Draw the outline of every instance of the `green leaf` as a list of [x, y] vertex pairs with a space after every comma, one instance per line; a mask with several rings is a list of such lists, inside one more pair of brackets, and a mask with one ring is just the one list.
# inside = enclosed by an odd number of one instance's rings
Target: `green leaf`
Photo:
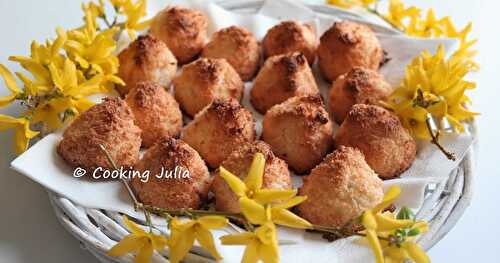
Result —
[[399, 212], [397, 215], [397, 219], [402, 220], [415, 220], [415, 215], [412, 210], [406, 207], [403, 207]]
[[407, 236], [416, 236], [420, 234], [420, 233], [419, 229], [415, 228], [413, 230], [412, 228], [409, 232], [408, 230]]

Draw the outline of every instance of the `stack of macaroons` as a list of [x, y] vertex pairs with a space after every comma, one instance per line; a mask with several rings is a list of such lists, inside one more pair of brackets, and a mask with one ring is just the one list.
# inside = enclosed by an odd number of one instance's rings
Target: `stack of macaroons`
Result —
[[[221, 29], [209, 37], [207, 33], [208, 18], [199, 11], [173, 6], [161, 11], [154, 18], [148, 34], [137, 38], [119, 55], [120, 65], [119, 75], [127, 85], [117, 88], [122, 98], [107, 98], [80, 115], [65, 131], [57, 149], [60, 156], [70, 165], [93, 169], [100, 167], [112, 169], [100, 147], [104, 146], [119, 167], [155, 173], [179, 166], [190, 172], [190, 178], [154, 178], [146, 183], [135, 178], [132, 182], [133, 189], [142, 203], [170, 209], [188, 208], [197, 209], [206, 204], [210, 191], [215, 195], [215, 209], [237, 213], [239, 209], [236, 198], [226, 183], [218, 174], [218, 168], [222, 166], [244, 180], [255, 152], [261, 152], [266, 158], [263, 187], [273, 189], [292, 189], [291, 171], [306, 175], [298, 193], [309, 198], [295, 210], [312, 223], [340, 227], [383, 200], [382, 179], [396, 178], [410, 167], [416, 156], [416, 144], [410, 133], [404, 128], [396, 115], [382, 107], [381, 102], [391, 94], [392, 88], [378, 71], [384, 59], [384, 52], [376, 36], [368, 26], [348, 21], [337, 22], [319, 38], [313, 26], [295, 21], [285, 21], [271, 28], [263, 39], [257, 39], [247, 29], [236, 26]], [[254, 110], [263, 114], [262, 135], [258, 139], [253, 111], [240, 104], [244, 96], [244, 81], [254, 80], [248, 95]], [[316, 68], [314, 63], [318, 63], [321, 75], [332, 84], [325, 102], [312, 71]], [[334, 121], [341, 127], [334, 130]], [[140, 159], [141, 146], [145, 152]]]

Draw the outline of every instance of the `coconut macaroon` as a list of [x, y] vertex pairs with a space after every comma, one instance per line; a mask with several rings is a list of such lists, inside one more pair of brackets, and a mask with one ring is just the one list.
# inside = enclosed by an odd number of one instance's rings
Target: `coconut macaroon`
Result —
[[143, 35], [145, 36], [140, 36], [118, 55], [120, 66], [118, 72], [118, 76], [125, 82], [126, 86], [121, 86], [117, 85], [117, 91], [124, 97], [137, 83], [145, 81], [151, 81], [156, 82], [167, 88], [176, 73], [177, 67], [177, 60], [166, 45], [158, 39], [150, 35]]
[[295, 21], [284, 21], [270, 29], [265, 36], [262, 43], [263, 47], [264, 57], [267, 58], [272, 56], [296, 52], [301, 52], [308, 59], [309, 64], [313, 65], [316, 55], [316, 51], [318, 43], [314, 29], [310, 24], [301, 24]]
[[308, 171], [320, 162], [327, 153], [329, 153], [333, 145], [333, 131], [332, 124], [320, 96], [309, 96], [293, 97], [286, 101], [271, 108], [265, 115], [263, 121], [262, 140], [270, 144], [275, 154], [286, 161], [289, 166], [298, 173], [303, 173]]
[[197, 150], [211, 168], [217, 168], [224, 159], [234, 150], [247, 142], [255, 140], [255, 124], [251, 113], [244, 108], [234, 99], [215, 99], [212, 103], [197, 114], [192, 122], [185, 126], [181, 138], [192, 147]]
[[300, 204], [297, 208], [299, 215], [313, 224], [335, 227], [343, 227], [352, 220], [358, 217], [366, 210], [373, 208], [383, 200], [383, 183], [376, 174], [365, 161], [362, 153], [358, 150], [354, 148], [341, 146], [337, 150], [330, 154], [303, 179], [303, 185], [299, 190], [299, 195], [303, 196], [307, 196], [307, 200]]
[[182, 72], [173, 80], [175, 98], [180, 103], [181, 107], [188, 115], [193, 116], [217, 98], [223, 99], [226, 98], [232, 98], [240, 101], [243, 95], [244, 88], [244, 84], [237, 73], [225, 59], [205, 58], [201, 58], [181, 68]]
[[130, 91], [125, 100], [133, 112], [135, 119], [135, 123], [142, 131], [141, 135], [142, 139], [142, 146], [149, 147], [158, 140], [165, 137], [174, 137], [179, 135], [182, 125], [182, 113], [177, 102], [175, 100], [172, 95], [167, 92], [163, 86], [153, 82], [141, 82], [136, 85], [135, 88]]
[[382, 75], [375, 71], [360, 67], [355, 67], [349, 71], [349, 72], [338, 77], [336, 81], [332, 85], [329, 95], [329, 108], [335, 120], [339, 124], [341, 124], [354, 104], [369, 104], [378, 105], [380, 101], [384, 100], [391, 94], [392, 90], [391, 86], [387, 83]]
[[[243, 180], [246, 178], [254, 156], [258, 152], [262, 153], [266, 159], [263, 177], [262, 188], [267, 189], [287, 190], [292, 188], [292, 183], [287, 164], [282, 160], [274, 155], [269, 145], [262, 141], [255, 141], [246, 143], [237, 148], [221, 163], [221, 166]], [[237, 197], [223, 178], [219, 175], [219, 171], [217, 168], [212, 184], [211, 189], [215, 196], [216, 210], [237, 213], [241, 212]]]
[[74, 167], [80, 167], [89, 171], [102, 167], [102, 169], [111, 170], [112, 168], [100, 146], [104, 146], [118, 166], [127, 169], [131, 168], [139, 159], [139, 152], [141, 144], [141, 129], [134, 124], [133, 113], [125, 101], [118, 98], [105, 98], [102, 102], [93, 106], [76, 118], [64, 132], [63, 137], [57, 148], [58, 154], [69, 164]]
[[198, 11], [177, 6], [168, 7], [161, 11], [153, 18], [149, 32], [164, 42], [168, 46], [181, 65], [193, 61], [199, 54], [207, 41], [207, 29], [208, 23], [205, 15]]
[[236, 26], [231, 26], [214, 33], [209, 43], [204, 47], [201, 55], [202, 57], [217, 58], [223, 58], [227, 60], [238, 73], [243, 81], [251, 80], [259, 68], [260, 60], [260, 48], [258, 43], [253, 34], [244, 28]]
[[384, 59], [384, 53], [379, 41], [373, 32], [368, 26], [348, 21], [337, 22], [321, 36], [318, 50], [319, 66], [324, 77], [329, 81], [333, 81], [339, 76], [346, 73], [356, 66], [363, 67], [374, 70], [378, 70]]
[[250, 100], [255, 109], [262, 113], [264, 113], [273, 106], [282, 102], [292, 97], [306, 95], [315, 95], [320, 93], [313, 75], [305, 56], [298, 52], [286, 54], [270, 57], [259, 72], [255, 80], [250, 93], [251, 97]]
[[367, 162], [374, 171], [383, 179], [389, 179], [398, 176], [410, 167], [416, 156], [416, 143], [408, 130], [403, 127], [398, 117], [384, 108], [373, 105], [357, 104], [354, 105], [339, 129], [335, 137], [335, 144], [338, 146], [342, 145], [358, 148], [364, 155]]
[[167, 209], [198, 209], [208, 197], [208, 193], [211, 182], [211, 177], [205, 163], [196, 151], [183, 141], [172, 138], [163, 138], [146, 151], [143, 157], [135, 166], [135, 170], [142, 174], [146, 173], [150, 174], [148, 180], [135, 176], [132, 180], [132, 187], [141, 202], [145, 204]]

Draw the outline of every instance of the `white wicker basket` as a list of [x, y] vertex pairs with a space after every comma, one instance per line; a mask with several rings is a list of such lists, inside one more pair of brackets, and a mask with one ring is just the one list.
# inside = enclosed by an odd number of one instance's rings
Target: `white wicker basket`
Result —
[[[428, 250], [444, 236], [456, 223], [470, 203], [472, 192], [474, 153], [477, 148], [477, 132], [474, 123], [468, 126], [470, 133], [476, 138], [475, 143], [457, 168], [449, 175], [449, 179], [445, 182], [428, 186], [424, 203], [417, 214], [417, 218], [428, 220], [430, 230], [417, 241], [424, 249]], [[67, 199], [50, 192], [49, 197], [58, 219], [65, 228], [82, 243], [83, 248], [87, 249], [102, 262], [134, 262], [131, 256], [118, 259], [109, 257], [104, 254], [122, 238], [130, 232], [123, 226], [121, 215], [115, 212], [92, 209], [79, 206]], [[262, 4], [262, 0], [247, 0], [241, 1], [227, 0], [218, 2], [223, 8], [244, 12], [255, 12]], [[194, 250], [186, 257], [185, 262], [214, 262], [200, 251]], [[327, 14], [332, 12], [333, 8], [322, 5], [308, 5], [315, 12]], [[155, 252], [152, 262], [168, 262], [168, 255], [161, 255]], [[348, 19], [357, 19], [356, 14]]]

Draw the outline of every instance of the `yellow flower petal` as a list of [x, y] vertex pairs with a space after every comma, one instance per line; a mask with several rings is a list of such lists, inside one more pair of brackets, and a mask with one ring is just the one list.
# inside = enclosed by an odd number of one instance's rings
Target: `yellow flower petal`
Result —
[[76, 72], [76, 67], [74, 63], [69, 59], [66, 59], [64, 63], [63, 74], [62, 78], [64, 82], [63, 86], [60, 88], [69, 89], [78, 86], [78, 82]]
[[130, 252], [134, 252], [139, 250], [144, 244], [144, 242], [148, 239], [145, 237], [140, 237], [132, 234], [132, 235], [125, 236], [122, 240], [111, 248], [106, 254], [111, 257], [119, 257], [124, 255]]
[[382, 248], [380, 244], [379, 240], [377, 236], [377, 233], [373, 230], [368, 229], [366, 232], [366, 237], [369, 243], [376, 260], [377, 263], [384, 263], [384, 258]]
[[23, 132], [25, 137], [29, 139], [31, 139], [35, 137], [39, 134], [39, 132], [31, 130], [30, 127], [30, 122], [26, 120], [23, 124]]
[[262, 189], [254, 193], [253, 199], [258, 202], [262, 204], [266, 204], [274, 202], [277, 202], [289, 199], [293, 197], [297, 194], [297, 190], [295, 189], [290, 190], [268, 189]]
[[227, 218], [220, 216], [203, 216], [197, 219], [197, 220], [204, 228], [209, 229], [219, 229], [225, 227], [228, 223], [229, 222]]
[[273, 245], [276, 241], [276, 227], [272, 222], [268, 221], [256, 229], [255, 232], [256, 235], [263, 244], [269, 245]]
[[[181, 261], [187, 254], [192, 247], [194, 243], [195, 237], [195, 233], [193, 229], [189, 228], [184, 231], [179, 231], [178, 229], [174, 228], [172, 231], [168, 246], [169, 246], [169, 258], [172, 263], [177, 263]], [[186, 225], [188, 224], [183, 224]]]
[[288, 209], [293, 207], [307, 200], [307, 196], [296, 196], [284, 202], [274, 205], [273, 204], [273, 208], [280, 209]]
[[14, 132], [14, 136], [15, 148], [16, 152], [18, 155], [22, 153], [27, 150], [29, 143], [29, 138], [26, 137], [24, 129], [21, 127], [17, 127]]
[[0, 64], [0, 75], [3, 77], [5, 84], [12, 94], [16, 95], [20, 93], [20, 90], [17, 84], [13, 75], [4, 65]]
[[63, 90], [65, 83], [59, 71], [54, 63], [50, 63], [48, 66], [52, 79], [56, 87], [60, 89], [61, 90]]
[[383, 251], [385, 258], [385, 263], [394, 262], [399, 262], [404, 263], [407, 258], [408, 260], [409, 256], [405, 249], [400, 248], [395, 246], [391, 246], [383, 249]]
[[241, 263], [257, 263], [259, 260], [259, 250], [258, 252], [259, 246], [259, 242], [256, 240], [252, 240], [254, 241], [250, 241], [245, 250], [242, 259]]
[[176, 223], [171, 223], [173, 228], [178, 231], [181, 232], [185, 232], [192, 229], [195, 224], [198, 223], [194, 220], [190, 220], [182, 221], [175, 219], [177, 220]]
[[37, 123], [42, 122], [48, 125], [49, 128], [53, 130], [60, 128], [62, 126], [62, 122], [60, 116], [59, 117], [60, 112], [55, 110], [50, 103], [46, 103], [42, 105], [41, 105], [36, 108], [35, 109], [33, 113], [32, 120], [33, 123]]
[[380, 214], [376, 214], [375, 217], [376, 222], [377, 220], [377, 231], [392, 231], [401, 228], [406, 228], [412, 226], [415, 222], [412, 220], [400, 220], [391, 218]]
[[242, 197], [239, 199], [239, 203], [241, 211], [245, 217], [250, 223], [255, 224], [261, 224], [265, 223], [268, 219], [267, 217], [266, 219], [266, 210], [264, 206], [253, 200], [246, 197]]
[[223, 258], [222, 257], [218, 252], [214, 243], [214, 240], [212, 235], [211, 232], [206, 229], [201, 228], [197, 230], [196, 237], [196, 238], [200, 244], [203, 248], [210, 252], [210, 254], [217, 260], [215, 261], [219, 261]]
[[262, 188], [263, 177], [265, 165], [265, 158], [263, 154], [258, 152], [259, 153], [255, 153], [251, 166], [250, 166], [248, 174], [244, 181], [248, 189], [253, 190], [251, 191], [256, 191]]
[[404, 242], [402, 246], [404, 247], [408, 254], [411, 259], [416, 263], [430, 263], [430, 258], [426, 255], [425, 251], [416, 244], [411, 242]]
[[135, 263], [147, 263], [151, 262], [151, 260], [153, 253], [154, 249], [150, 239], [146, 239], [146, 241], [142, 248], [140, 248], [135, 258]]
[[61, 27], [57, 27], [56, 32], [58, 36], [54, 42], [54, 43], [52, 46], [51, 53], [52, 51], [52, 56], [54, 56], [58, 54], [60, 49], [63, 47], [67, 39], [67, 37], [66, 33]]
[[[0, 130], [8, 128], [15, 128], [14, 135], [15, 149], [17, 154], [20, 154], [27, 150], [29, 143], [30, 139], [34, 138], [38, 133], [30, 129], [30, 122], [23, 118], [16, 119], [11, 117], [12, 118], [4, 118], [8, 116], [1, 116], [0, 123]], [[12, 126], [14, 123], [7, 120], [15, 121], [16, 125]]]
[[256, 238], [254, 233], [246, 232], [243, 233], [242, 233], [227, 235], [220, 237], [221, 243], [224, 245], [245, 245], [252, 241], [252, 240]]
[[160, 251], [164, 249], [167, 246], [168, 242], [168, 241], [165, 236], [161, 235], [158, 235], [150, 234], [151, 239], [153, 243], [153, 248], [158, 251]]
[[276, 224], [282, 225], [294, 228], [303, 229], [311, 229], [312, 227], [311, 223], [300, 217], [288, 210], [284, 209], [277, 209], [273, 208], [271, 209], [272, 217], [272, 221]]
[[8, 105], [14, 101], [17, 97], [16, 93], [11, 95], [2, 97], [0, 97], [0, 108], [4, 107]]
[[220, 175], [226, 182], [230, 187], [233, 192], [239, 197], [245, 196], [246, 194], [247, 188], [245, 184], [239, 178], [228, 171], [223, 167], [221, 166], [219, 169], [219, 173]]
[[127, 216], [125, 215], [123, 215], [123, 221], [125, 225], [133, 234], [140, 235], [146, 235], [146, 232], [139, 226], [133, 222], [129, 220]]
[[23, 119], [11, 117], [11, 116], [0, 114], [0, 131], [3, 131], [9, 129], [14, 128], [18, 126], [23, 124]]
[[95, 103], [85, 98], [80, 98], [76, 100], [72, 100], [72, 103], [78, 112], [80, 114], [85, 111], [89, 108], [96, 104]]
[[258, 253], [260, 257], [264, 263], [279, 263], [279, 251], [277, 242], [274, 242], [274, 244], [265, 246], [261, 245], [258, 249]]
[[392, 185], [394, 186], [390, 186], [390, 187], [385, 194], [382, 202], [373, 209], [374, 213], [377, 213], [383, 210], [393, 203], [396, 198], [400, 195], [401, 191], [401, 190], [398, 186]]
[[427, 109], [429, 113], [430, 113], [434, 116], [439, 118], [443, 118], [447, 113], [448, 107], [446, 102], [445, 101], [441, 101], [437, 103], [433, 105], [432, 105]]
[[114, 75], [109, 75], [106, 77], [106, 81], [107, 80], [113, 83], [124, 86], [125, 85], [126, 85], [124, 81], [120, 78]]
[[361, 222], [366, 229], [373, 230], [377, 229], [377, 220], [376, 220], [374, 215], [369, 211], [365, 211], [362, 215]]
[[412, 228], [415, 229], [416, 229], [420, 232], [418, 233], [424, 233], [428, 231], [428, 226], [427, 222], [423, 221], [419, 221], [414, 224]]

